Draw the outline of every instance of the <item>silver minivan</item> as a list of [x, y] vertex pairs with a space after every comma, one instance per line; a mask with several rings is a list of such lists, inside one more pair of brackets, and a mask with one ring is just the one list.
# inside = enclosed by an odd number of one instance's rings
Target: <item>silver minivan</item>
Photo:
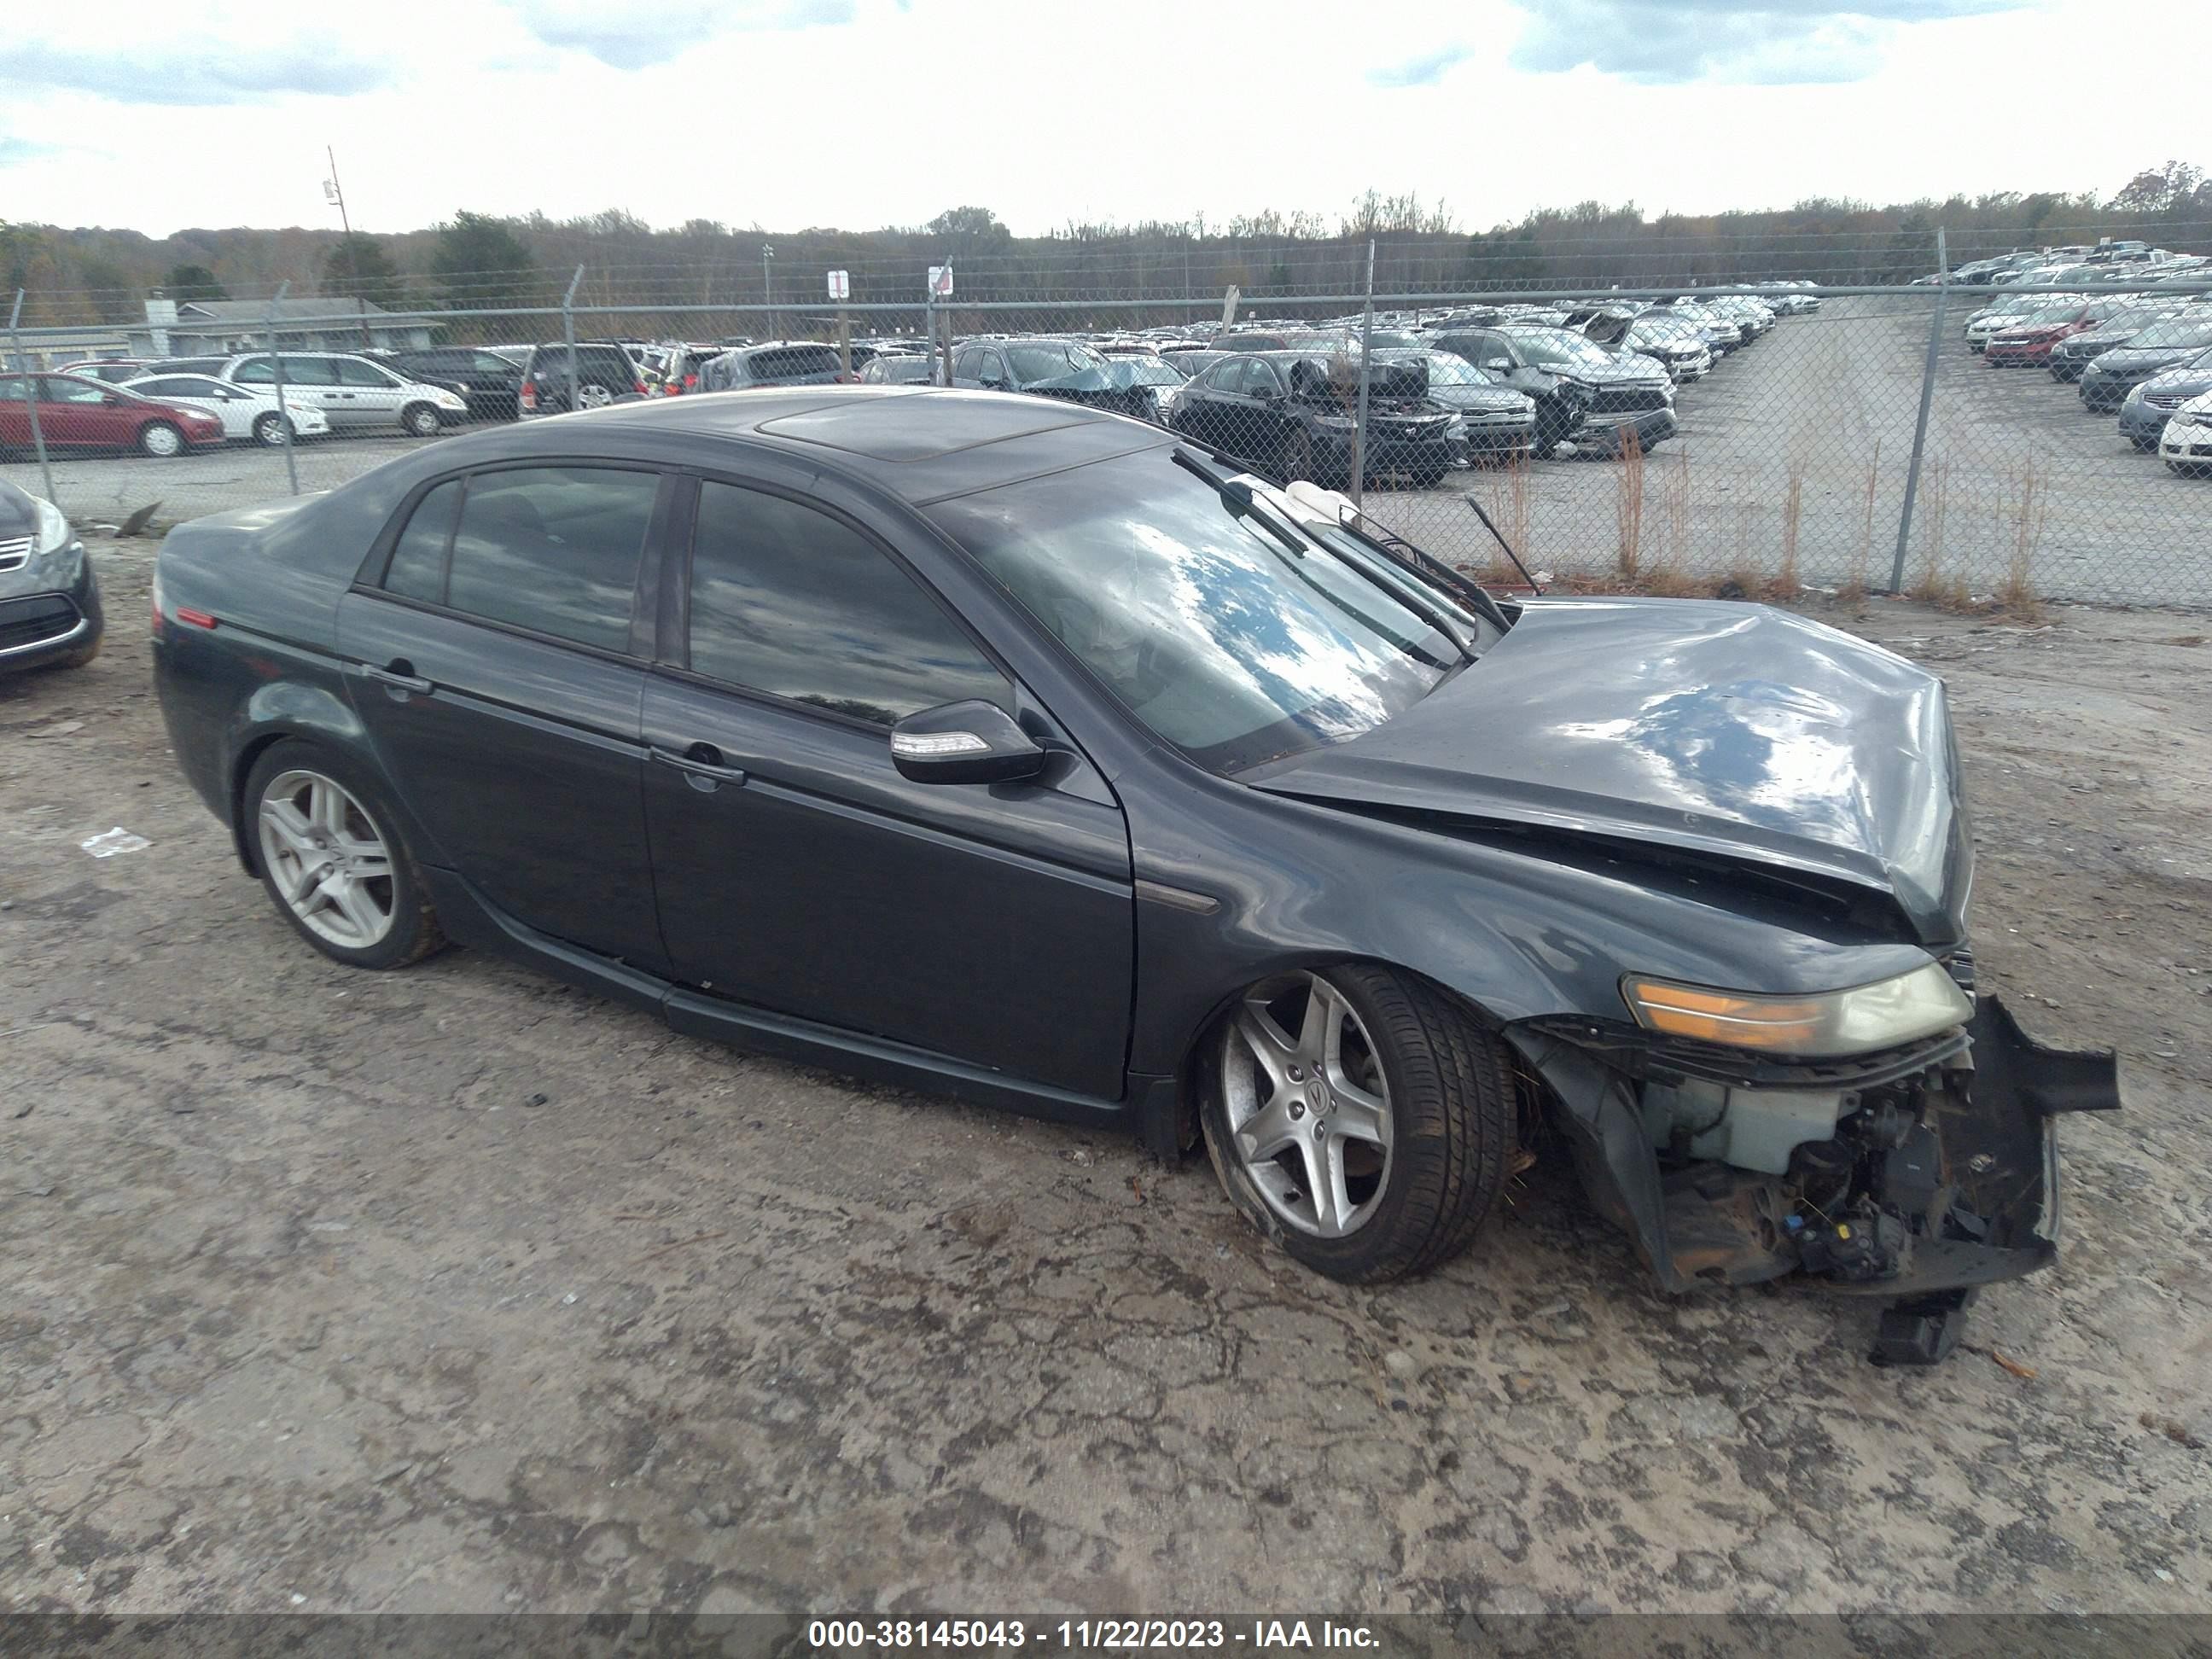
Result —
[[[320, 408], [333, 432], [373, 428], [398, 429], [419, 436], [434, 436], [445, 424], [467, 419], [466, 400], [452, 389], [408, 380], [388, 367], [362, 356], [286, 352], [282, 355], [286, 398]], [[227, 362], [218, 377], [240, 386], [274, 386], [277, 364], [269, 353], [235, 356]]]

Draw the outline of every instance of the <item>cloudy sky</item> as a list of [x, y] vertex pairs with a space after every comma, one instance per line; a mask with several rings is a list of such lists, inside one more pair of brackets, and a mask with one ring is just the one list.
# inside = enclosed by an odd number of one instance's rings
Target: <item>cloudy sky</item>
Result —
[[1024, 234], [1069, 222], [1311, 209], [1334, 216], [1365, 187], [1443, 198], [1474, 228], [1594, 196], [1659, 211], [1781, 205], [1812, 194], [1882, 200], [2007, 189], [2110, 190], [2169, 155], [2209, 163], [2200, 57], [2171, 5], [2130, 0], [397, 0], [345, 8], [264, 0], [102, 0], [19, 16], [0, 46], [0, 213], [15, 219], [143, 228], [325, 223], [324, 145], [335, 145], [357, 227], [409, 228], [469, 209], [562, 216], [619, 206], [662, 226], [696, 216], [781, 228], [915, 223], [956, 203], [982, 203]]

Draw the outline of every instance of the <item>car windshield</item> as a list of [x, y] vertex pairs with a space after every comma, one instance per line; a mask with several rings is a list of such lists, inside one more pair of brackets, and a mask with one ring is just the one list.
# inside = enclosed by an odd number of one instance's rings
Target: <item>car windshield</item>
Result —
[[2212, 345], [2212, 319], [2172, 319], [2148, 328], [2131, 341], [2132, 347], [2145, 349], [2184, 348]]
[[1540, 332], [1514, 332], [1508, 337], [1522, 356], [1537, 364], [1558, 366], [1597, 366], [1611, 362], [1611, 355], [1588, 338], [1562, 331], [1547, 331]]
[[1172, 386], [1182, 384], [1187, 377], [1174, 367], [1158, 356], [1121, 356], [1107, 359], [1107, 372], [1117, 387], [1123, 389], [1139, 386]]
[[1101, 390], [1109, 385], [1101, 359], [1080, 346], [1054, 343], [1018, 345], [1006, 349], [1015, 378], [1021, 383], [1073, 380], [1082, 375]]
[[1426, 694], [1460, 659], [1451, 641], [1331, 550], [1285, 529], [1298, 552], [1234, 509], [1213, 485], [1156, 449], [960, 497], [931, 509], [932, 517], [1153, 732], [1212, 771], [1230, 773], [1285, 755], [1344, 740], [1381, 724]]
[[1463, 359], [1447, 352], [1428, 352], [1412, 361], [1419, 361], [1426, 364], [1428, 381], [1431, 386], [1466, 386], [1494, 384], [1493, 377]]

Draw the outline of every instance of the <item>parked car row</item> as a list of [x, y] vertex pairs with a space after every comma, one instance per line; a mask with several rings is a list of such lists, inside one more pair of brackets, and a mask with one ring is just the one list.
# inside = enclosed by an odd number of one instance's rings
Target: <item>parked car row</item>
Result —
[[[1492, 307], [1316, 322], [1254, 319], [1229, 329], [1198, 325], [1104, 335], [973, 336], [956, 341], [950, 354], [952, 386], [1060, 398], [1136, 416], [1190, 435], [1273, 477], [1344, 485], [1353, 473], [1353, 437], [1364, 400], [1368, 422], [1361, 477], [1432, 486], [1450, 471], [1497, 458], [1617, 455], [1632, 444], [1645, 450], [1677, 434], [1676, 387], [1705, 378], [1726, 355], [1743, 349], [1773, 326], [1778, 311], [1762, 298], [1744, 295], [1559, 309]], [[877, 351], [858, 378], [869, 384], [933, 383], [945, 378], [936, 359], [897, 343]], [[1774, 295], [1784, 313], [1814, 308], [1819, 297], [1789, 290]]]
[[[2184, 265], [2183, 279], [2126, 292], [2096, 295], [2016, 295], [2002, 299], [1966, 319], [1966, 343], [1993, 368], [2044, 366], [2055, 381], [2075, 385], [2081, 408], [2094, 414], [2117, 415], [2118, 433], [2140, 452], [2158, 453], [2177, 474], [2212, 474], [2212, 268], [2188, 261], [2166, 261], [2154, 268], [2134, 264], [2117, 267], [2130, 271]], [[2078, 266], [2045, 271], [2037, 280], [2054, 279], [2083, 269]]]
[[161, 458], [234, 441], [276, 446], [345, 431], [385, 430], [427, 436], [471, 417], [472, 405], [465, 389], [413, 377], [399, 362], [351, 354], [287, 352], [161, 359], [93, 361], [52, 373], [0, 377], [0, 451], [21, 451], [40, 443], [58, 450], [131, 451]]

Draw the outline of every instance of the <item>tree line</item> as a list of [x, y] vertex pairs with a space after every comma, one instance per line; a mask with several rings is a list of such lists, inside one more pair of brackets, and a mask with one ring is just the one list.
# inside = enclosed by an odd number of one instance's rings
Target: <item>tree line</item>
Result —
[[1954, 263], [2021, 247], [2138, 235], [2183, 252], [2212, 252], [2212, 181], [2197, 166], [2172, 161], [2142, 171], [2112, 193], [2006, 192], [1884, 205], [1816, 198], [1779, 210], [1647, 216], [1634, 204], [1588, 201], [1534, 211], [1515, 223], [1469, 230], [1444, 203], [1369, 191], [1335, 217], [1268, 210], [1212, 222], [1205, 216], [1126, 224], [1071, 222], [1042, 235], [1018, 237], [987, 207], [963, 204], [922, 225], [855, 231], [817, 228], [777, 232], [702, 218], [659, 228], [618, 208], [576, 218], [506, 217], [464, 210], [435, 225], [392, 234], [290, 228], [189, 229], [160, 239], [131, 231], [0, 222], [0, 279], [26, 291], [25, 323], [35, 325], [131, 321], [155, 289], [178, 299], [259, 298], [289, 279], [294, 296], [359, 297], [387, 308], [488, 308], [557, 304], [575, 266], [584, 267], [581, 303], [610, 306], [821, 304], [823, 270], [848, 269], [855, 302], [918, 303], [926, 266], [952, 260], [958, 299], [1077, 302], [1106, 297], [1156, 301], [1164, 314], [1215, 308], [1226, 286], [1242, 289], [1249, 310], [1274, 300], [1360, 293], [1370, 238], [1379, 294], [1808, 280], [1839, 283], [1900, 283], [1933, 270], [1938, 225]]

